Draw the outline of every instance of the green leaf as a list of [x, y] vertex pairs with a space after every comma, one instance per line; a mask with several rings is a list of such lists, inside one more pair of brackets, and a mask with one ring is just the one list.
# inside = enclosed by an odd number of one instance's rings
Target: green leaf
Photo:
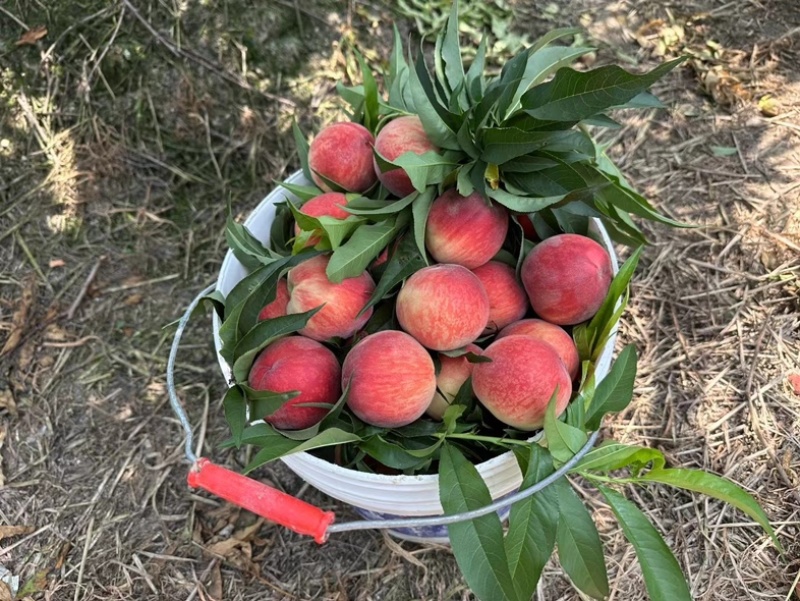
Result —
[[471, 130], [469, 121], [465, 120], [462, 124], [457, 133], [457, 139], [458, 143], [461, 147], [462, 151], [472, 159], [478, 159], [480, 155], [480, 151], [473, 138], [473, 133]]
[[486, 45], [487, 47], [485, 34], [481, 40], [471, 65], [466, 75], [467, 91], [472, 104], [479, 102], [483, 96], [485, 87], [484, 71], [485, 67]]
[[507, 115], [513, 114], [519, 106], [523, 94], [531, 87], [539, 83], [556, 70], [573, 62], [578, 58], [594, 50], [595, 49], [587, 47], [556, 46], [554, 47], [546, 47], [533, 51], [528, 58], [522, 78], [507, 112]]
[[[448, 525], [448, 533], [456, 560], [470, 588], [479, 599], [492, 600], [519, 600], [512, 580], [504, 545], [503, 529], [497, 513], [491, 513], [479, 518]], [[489, 491], [477, 470], [454, 445], [446, 444], [441, 448], [439, 474], [439, 489], [441, 503], [447, 515], [452, 515], [483, 507], [492, 502]]]
[[437, 185], [442, 183], [447, 175], [458, 167], [458, 161], [444, 156], [434, 151], [428, 151], [422, 154], [417, 154], [412, 151], [405, 152], [394, 160], [389, 161], [374, 151], [379, 166], [382, 170], [388, 165], [402, 168], [407, 174], [416, 191], [421, 193], [430, 185]]
[[270, 262], [274, 258], [270, 250], [263, 246], [263, 244], [253, 236], [245, 226], [234, 221], [231, 215], [229, 215], [226, 223], [225, 236], [229, 246], [237, 260], [249, 270], [255, 269], [266, 263]]
[[293, 120], [292, 125], [292, 130], [296, 148], [303, 173], [307, 181], [312, 181], [311, 172], [309, 168], [308, 161], [309, 143], [297, 124], [296, 120]]
[[623, 444], [613, 441], [609, 441], [586, 454], [580, 462], [573, 468], [572, 472], [584, 472], [589, 471], [605, 473], [628, 467], [638, 471], [651, 464], [654, 469], [663, 468], [665, 464], [664, 456], [659, 450], [641, 446]]
[[388, 259], [386, 268], [371, 297], [359, 314], [362, 314], [381, 300], [398, 284], [426, 265], [416, 246], [416, 242], [413, 236], [406, 235], [402, 240], [397, 248]]
[[[505, 540], [505, 546], [511, 577], [517, 588], [520, 599], [530, 599], [534, 594], [544, 566], [553, 553], [559, 521], [559, 511], [558, 492], [555, 486], [550, 486], [512, 505], [509, 521], [508, 533]], [[535, 444], [529, 447], [521, 490], [529, 488], [554, 472], [552, 458], [546, 450]]]
[[365, 94], [363, 85], [347, 86], [340, 81], [336, 83], [336, 89], [338, 94], [345, 102], [351, 106], [352, 112], [349, 116], [352, 121], [357, 122], [363, 121], [364, 115]]
[[602, 543], [593, 520], [587, 509], [565, 478], [561, 478], [553, 486], [557, 486], [558, 496], [559, 521], [557, 532], [557, 546], [560, 563], [574, 585], [588, 595], [596, 599], [604, 599], [609, 592], [607, 571], [604, 558]]
[[321, 307], [318, 307], [306, 312], [278, 317], [260, 322], [249, 331], [245, 335], [237, 344], [234, 351], [233, 376], [236, 382], [246, 382], [250, 368], [256, 355], [264, 348], [279, 337], [296, 332], [304, 327], [308, 321]]
[[360, 449], [387, 467], [400, 470], [411, 470], [418, 469], [430, 463], [431, 457], [441, 443], [441, 440], [432, 448], [421, 457], [413, 453], [407, 448], [390, 441], [386, 440], [384, 436], [376, 435], [365, 440], [358, 445]]
[[407, 104], [404, 89], [408, 81], [408, 65], [405, 60], [402, 45], [401, 37], [396, 25], [393, 24], [393, 49], [390, 57], [389, 68], [385, 83], [386, 87], [389, 91], [389, 103], [393, 106], [408, 111], [414, 107]]
[[440, 148], [448, 148], [458, 150], [458, 146], [454, 131], [450, 127], [449, 113], [438, 102], [430, 83], [430, 79], [421, 54], [414, 68], [409, 69], [409, 89], [414, 102], [415, 108], [425, 131], [430, 140]]
[[654, 95], [648, 92], [641, 92], [635, 96], [629, 101], [623, 104], [611, 107], [615, 109], [634, 109], [657, 108], [665, 108], [665, 105]]
[[628, 344], [615, 360], [609, 373], [597, 384], [595, 393], [587, 409], [586, 418], [586, 427], [590, 430], [595, 430], [599, 428], [604, 415], [610, 412], [619, 412], [626, 408], [632, 400], [637, 368], [637, 354], [634, 344]]
[[574, 456], [586, 443], [588, 439], [586, 433], [579, 429], [560, 421], [555, 414], [556, 402], [555, 392], [549, 403], [545, 414], [544, 425], [545, 438], [551, 454], [558, 461], [564, 463]]
[[536, 52], [546, 47], [552, 42], [564, 37], [573, 36], [584, 33], [581, 28], [573, 27], [567, 28], [557, 28], [550, 30], [534, 42], [531, 46], [531, 52]]
[[507, 192], [501, 188], [495, 189], [488, 188], [485, 193], [500, 204], [513, 211], [525, 213], [533, 213], [564, 200], [566, 194], [544, 197], [537, 197], [521, 196]]
[[322, 190], [315, 186], [307, 185], [301, 185], [284, 181], [276, 183], [290, 192], [304, 203], [305, 202], [323, 194]]
[[526, 50], [521, 52], [505, 63], [502, 69], [500, 77], [496, 84], [502, 87], [503, 91], [493, 108], [495, 117], [498, 122], [504, 121], [519, 88], [523, 81], [529, 55], [529, 51]]
[[247, 404], [242, 391], [238, 386], [232, 386], [227, 391], [223, 399], [223, 409], [235, 443], [237, 447], [241, 445], [243, 433], [247, 422]]
[[337, 428], [328, 428], [312, 438], [301, 442], [285, 438], [281, 434], [276, 432], [274, 443], [261, 449], [252, 459], [242, 472], [246, 474], [263, 465], [278, 458], [291, 454], [325, 447], [357, 442], [361, 439], [359, 435]]
[[418, 248], [420, 255], [427, 264], [427, 255], [425, 243], [426, 226], [429, 213], [434, 200], [435, 192], [435, 188], [428, 188], [415, 200], [412, 206], [413, 228], [414, 238]]
[[502, 165], [507, 162], [535, 151], [544, 151], [561, 152], [578, 151], [589, 157], [593, 157], [595, 152], [594, 145], [591, 140], [585, 133], [575, 130], [553, 131], [529, 131], [514, 127], [501, 127], [483, 130], [480, 141], [482, 160]]
[[720, 146], [711, 145], [709, 148], [714, 156], [721, 157], [725, 157], [735, 155], [738, 151], [736, 147]]
[[368, 225], [363, 225], [356, 230], [348, 241], [335, 250], [329, 261], [326, 271], [328, 279], [334, 283], [340, 283], [345, 279], [352, 277], [357, 277], [367, 268], [370, 263], [397, 235], [407, 223], [408, 218], [406, 213], [401, 213], [396, 216], [379, 223]]
[[607, 294], [599, 310], [587, 324], [576, 327], [575, 331], [585, 328], [589, 343], [588, 355], [581, 354], [581, 360], [591, 359], [596, 360], [602, 349], [627, 302], [627, 292], [629, 283], [635, 272], [642, 249], [641, 245], [631, 255], [619, 269], [612, 281]]
[[355, 215], [364, 216], [373, 218], [393, 215], [401, 211], [411, 204], [419, 194], [415, 191], [409, 195], [397, 201], [380, 201], [364, 198], [363, 197], [345, 205], [345, 210]]
[[681, 57], [660, 65], [649, 72], [641, 75], [632, 74], [615, 65], [605, 66], [585, 72], [580, 72], [567, 68], [559, 69], [553, 80], [534, 87], [522, 96], [521, 105], [529, 114], [538, 119], [562, 121], [581, 120], [612, 107], [626, 103], [648, 88], [656, 81], [686, 59]]
[[580, 122], [584, 125], [614, 129], [620, 129], [622, 125], [604, 114], [598, 112], [598, 114], [583, 120]]
[[358, 227], [365, 223], [365, 219], [354, 216], [348, 217], [345, 219], [339, 219], [329, 216], [322, 216], [317, 218], [319, 224], [327, 239], [330, 243], [331, 249], [335, 251]]
[[364, 93], [364, 125], [371, 133], [376, 130], [379, 118], [379, 97], [377, 84], [369, 67], [360, 52], [354, 49], [355, 54], [360, 66], [361, 70]]
[[348, 386], [333, 405], [326, 403], [302, 403], [297, 406], [303, 406], [318, 407], [328, 409], [328, 413], [319, 421], [303, 429], [287, 430], [275, 429], [289, 439], [304, 441], [315, 437], [322, 431], [338, 425], [337, 420], [346, 402], [349, 391], [349, 384]]
[[460, 45], [459, 41], [458, 0], [455, 0], [452, 4], [452, 9], [446, 27], [441, 46], [441, 57], [444, 62], [444, 70], [447, 82], [451, 91], [454, 91], [464, 85], [465, 76], [461, 56]]
[[559, 165], [555, 160], [543, 156], [532, 154], [527, 154], [502, 164], [502, 171], [505, 173], [510, 172], [527, 173], [544, 170]]
[[653, 206], [642, 196], [612, 176], [603, 174], [611, 184], [601, 189], [597, 194], [598, 200], [605, 202], [623, 211], [661, 223], [675, 227], [692, 227], [689, 225], [669, 218], [657, 212]]
[[470, 177], [470, 173], [475, 164], [474, 162], [461, 166], [459, 169], [457, 179], [457, 190], [460, 195], [465, 197], [471, 195], [474, 190]]
[[699, 493], [721, 500], [739, 509], [759, 524], [770, 537], [777, 548], [782, 549], [780, 544], [766, 514], [755, 499], [739, 486], [729, 480], [704, 471], [688, 469], [654, 469], [639, 478], [643, 482], [656, 482]]
[[277, 392], [265, 390], [256, 390], [245, 384], [239, 384], [239, 385], [251, 407], [251, 414], [256, 419], [264, 419], [274, 413], [290, 400], [299, 396], [300, 391], [281, 392]]
[[301, 255], [283, 257], [267, 265], [261, 267], [247, 276], [236, 285], [229, 293], [226, 300], [226, 316], [220, 327], [219, 334], [222, 345], [221, 354], [228, 363], [233, 363], [235, 346], [243, 335], [257, 323], [257, 316], [264, 306], [275, 299], [278, 281], [282, 271], [307, 259], [318, 253], [305, 253]]
[[632, 503], [619, 494], [602, 486], [597, 487], [606, 499], [620, 524], [627, 539], [633, 546], [641, 567], [650, 601], [692, 601], [692, 597], [679, 564], [669, 548], [645, 515]]

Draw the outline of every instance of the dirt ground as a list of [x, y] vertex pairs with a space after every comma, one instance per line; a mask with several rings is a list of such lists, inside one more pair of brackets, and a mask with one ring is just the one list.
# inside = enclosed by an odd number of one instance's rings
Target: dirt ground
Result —
[[[57, 600], [178, 600], [301, 599], [398, 601], [471, 598], [447, 548], [396, 543], [373, 531], [333, 536], [323, 547], [186, 488], [181, 430], [168, 405], [164, 370], [174, 322], [196, 292], [214, 280], [226, 249], [222, 231], [228, 203], [243, 217], [280, 178], [297, 167], [289, 125], [294, 115], [309, 132], [337, 115], [333, 87], [354, 66], [344, 41], [355, 41], [375, 66], [385, 65], [391, 22], [409, 30], [414, 25], [378, 2], [315, 0], [310, 2], [225, 0], [211, 3], [194, 0], [11, 0], [0, 5], [0, 406], [0, 564], [20, 579], [19, 598]], [[617, 61], [640, 70], [667, 56], [689, 53], [692, 59], [655, 88], [670, 108], [626, 117], [614, 137], [613, 153], [634, 182], [663, 212], [700, 226], [687, 231], [646, 226], [653, 242], [644, 255], [619, 343], [635, 342], [642, 356], [634, 405], [606, 423], [604, 435], [660, 448], [674, 465], [705, 468], [738, 481], [762, 502], [786, 549], [781, 557], [747, 517], [714, 501], [657, 487], [627, 491], [654, 518], [687, 574], [695, 600], [790, 600], [800, 573], [800, 389], [800, 292], [800, 5], [794, 0], [562, 1], [550, 3], [512, 2], [518, 33], [535, 34], [553, 26], [581, 24], [600, 62]], [[227, 429], [219, 407], [225, 383], [217, 371], [208, 313], [194, 321], [178, 361], [179, 392], [196, 426], [199, 452], [229, 466], [242, 467], [246, 455], [218, 449]], [[647, 599], [636, 559], [601, 500], [590, 497], [610, 559], [611, 600]], [[349, 509], [319, 494], [279, 465], [258, 472], [262, 480], [351, 519]], [[554, 562], [545, 572], [540, 600], [579, 599]]]

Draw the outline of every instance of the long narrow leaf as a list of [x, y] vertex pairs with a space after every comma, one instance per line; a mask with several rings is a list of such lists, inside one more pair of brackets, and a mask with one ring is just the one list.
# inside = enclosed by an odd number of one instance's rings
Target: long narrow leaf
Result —
[[707, 472], [696, 470], [671, 468], [673, 469], [653, 469], [639, 479], [643, 481], [656, 482], [699, 493], [716, 498], [736, 507], [757, 522], [770, 537], [777, 548], [781, 548], [780, 544], [766, 514], [754, 498], [736, 484], [728, 480]]
[[559, 510], [560, 517], [557, 534], [557, 542], [559, 561], [574, 585], [585, 593], [597, 599], [603, 599], [609, 594], [608, 579], [602, 544], [594, 522], [586, 507], [571, 487], [566, 479], [562, 478], [554, 486], [558, 487]]
[[675, 557], [661, 536], [643, 513], [632, 503], [619, 494], [602, 486], [597, 487], [606, 499], [620, 524], [627, 539], [633, 546], [641, 567], [650, 601], [693, 601], [685, 578]]
[[[455, 557], [468, 584], [478, 598], [488, 601], [497, 600], [518, 600], [511, 576], [504, 545], [502, 525], [497, 513], [491, 513], [479, 518], [448, 525], [448, 532]], [[477, 509], [492, 502], [489, 491], [477, 470], [453, 445], [445, 444], [441, 449], [439, 475], [440, 499], [446, 514], [451, 515]]]
[[664, 63], [647, 73], [640, 75], [632, 74], [615, 65], [611, 65], [585, 72], [580, 72], [567, 68], [560, 69], [553, 80], [535, 87], [523, 95], [520, 103], [531, 115], [539, 119], [547, 119], [568, 121], [584, 119], [614, 106], [624, 104], [646, 90], [656, 81], [686, 59], [685, 56]]
[[[553, 552], [555, 545], [559, 519], [558, 491], [556, 487], [550, 486], [513, 505], [510, 513], [508, 533], [505, 540], [505, 547], [512, 579], [517, 587], [520, 598], [529, 599], [533, 596], [543, 569]], [[534, 444], [530, 448], [521, 489], [527, 489], [553, 473], [554, 469], [552, 458], [546, 450]]]

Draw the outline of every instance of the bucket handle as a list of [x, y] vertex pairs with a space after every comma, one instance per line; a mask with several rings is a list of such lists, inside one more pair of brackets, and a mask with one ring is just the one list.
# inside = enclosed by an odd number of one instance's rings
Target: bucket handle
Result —
[[328, 529], [335, 519], [335, 513], [321, 509], [267, 485], [215, 464], [205, 458], [199, 458], [188, 474], [187, 480], [190, 487], [203, 489], [229, 502], [287, 528], [299, 534], [313, 536], [317, 543], [324, 543], [328, 536]]

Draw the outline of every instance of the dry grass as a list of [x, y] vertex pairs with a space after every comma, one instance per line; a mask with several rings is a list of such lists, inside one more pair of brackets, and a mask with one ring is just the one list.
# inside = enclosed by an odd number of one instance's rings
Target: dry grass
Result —
[[[0, 540], [0, 563], [22, 578], [24, 599], [230, 599], [423, 600], [471, 598], [447, 549], [392, 543], [375, 531], [336, 536], [322, 547], [187, 489], [179, 428], [166, 403], [164, 375], [171, 323], [196, 291], [212, 281], [225, 251], [221, 231], [229, 199], [237, 215], [246, 213], [285, 172], [296, 165], [287, 128], [295, 114], [307, 130], [338, 111], [331, 99], [335, 80], [353, 61], [340, 39], [357, 39], [372, 60], [384, 58], [390, 14], [381, 6], [358, 2], [267, 3], [265, 9], [230, 0], [212, 10], [193, 0], [171, 2], [78, 0], [67, 4], [7, 3], [0, 8], [0, 244], [0, 339], [0, 464], [0, 523], [30, 528]], [[685, 569], [696, 599], [786, 600], [800, 570], [798, 497], [800, 465], [800, 402], [786, 376], [800, 371], [800, 185], [799, 8], [790, 0], [679, 3], [668, 11], [655, 2], [616, 3], [582, 0], [539, 18], [519, 19], [532, 30], [582, 20], [593, 38], [603, 42], [598, 60], [653, 61], [660, 30], [679, 25], [685, 33], [666, 52], [694, 51], [712, 38], [724, 51], [672, 75], [658, 91], [675, 110], [627, 119], [614, 150], [633, 180], [667, 213], [702, 227], [683, 231], [653, 228], [620, 342], [635, 342], [642, 357], [635, 404], [607, 424], [607, 435], [660, 448], [673, 464], [707, 468], [736, 480], [759, 497], [787, 549], [782, 559], [744, 516], [706, 499], [658, 488], [631, 490], [661, 528]], [[198, 320], [179, 359], [180, 393], [197, 425], [201, 452], [236, 468], [245, 457], [215, 448], [226, 432], [218, 403], [223, 389], [205, 326]], [[635, 558], [600, 499], [591, 499], [609, 552], [614, 600], [646, 599]], [[283, 466], [263, 471], [264, 480], [349, 518], [348, 510], [306, 487]], [[578, 599], [554, 564], [545, 572], [542, 600]], [[15, 46], [14, 41], [42, 25], [48, 34], [33, 45]], [[757, 101], [770, 93], [777, 113], [769, 118], [758, 111]], [[534, 2], [515, 2], [520, 14], [535, 14]], [[736, 149], [732, 155], [716, 156], [712, 146]]]

